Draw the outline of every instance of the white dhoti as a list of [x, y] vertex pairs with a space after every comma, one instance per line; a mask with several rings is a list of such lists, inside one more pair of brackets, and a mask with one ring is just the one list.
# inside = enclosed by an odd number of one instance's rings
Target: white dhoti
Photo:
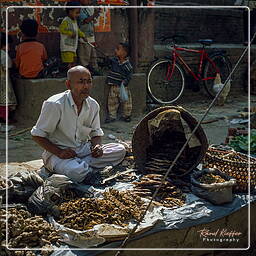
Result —
[[103, 168], [108, 165], [114, 166], [118, 164], [123, 160], [126, 153], [125, 147], [121, 144], [116, 143], [112, 143], [106, 144], [102, 146], [103, 150], [103, 157], [95, 158], [90, 155], [91, 149], [90, 150], [91, 143], [86, 143], [81, 146], [77, 148], [73, 149], [77, 155], [75, 158], [67, 159], [62, 159], [54, 155], [49, 155], [49, 152], [44, 152], [42, 156], [44, 163], [45, 167], [51, 171], [55, 173], [61, 174], [65, 175], [75, 182], [82, 182], [85, 178], [88, 173], [94, 168]]

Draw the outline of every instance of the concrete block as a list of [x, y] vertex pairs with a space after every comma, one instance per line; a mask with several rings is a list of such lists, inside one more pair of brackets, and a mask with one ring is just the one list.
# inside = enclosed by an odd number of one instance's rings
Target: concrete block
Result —
[[[16, 110], [15, 117], [20, 123], [24, 123], [32, 125], [36, 122], [40, 113], [43, 101], [55, 94], [60, 93], [66, 90], [65, 82], [66, 78], [52, 78], [48, 79], [17, 79], [15, 82], [15, 91], [17, 96], [18, 102], [18, 106]], [[146, 79], [145, 74], [141, 73], [135, 73], [130, 82], [129, 87], [131, 91], [133, 103], [133, 110], [132, 115], [137, 116], [144, 112], [146, 105]], [[107, 108], [107, 99], [109, 88], [106, 84], [106, 76], [97, 76], [93, 78], [93, 87], [91, 92], [91, 96], [98, 101], [101, 107], [100, 118], [101, 116], [101, 122], [105, 120]]]

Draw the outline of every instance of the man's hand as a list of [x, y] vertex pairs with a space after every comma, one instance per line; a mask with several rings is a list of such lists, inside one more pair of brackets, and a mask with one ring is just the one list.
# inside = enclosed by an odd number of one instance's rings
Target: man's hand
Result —
[[91, 150], [92, 152], [92, 157], [97, 158], [101, 157], [103, 154], [103, 150], [101, 145], [99, 144], [95, 145], [94, 148], [93, 146]]
[[57, 155], [59, 158], [64, 159], [68, 159], [76, 157], [76, 155], [77, 155], [75, 151], [69, 148], [65, 149], [60, 149], [60, 151]]

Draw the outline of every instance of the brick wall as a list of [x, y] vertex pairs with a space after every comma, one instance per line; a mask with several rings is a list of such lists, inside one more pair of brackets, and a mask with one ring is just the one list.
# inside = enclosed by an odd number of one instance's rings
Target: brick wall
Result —
[[243, 23], [242, 10], [238, 9], [192, 9], [162, 8], [156, 10], [155, 40], [156, 43], [160, 43], [159, 38], [164, 35], [180, 34], [185, 36], [184, 42], [188, 43], [197, 42], [198, 39], [203, 38], [212, 38], [217, 43], [241, 43], [243, 40]]

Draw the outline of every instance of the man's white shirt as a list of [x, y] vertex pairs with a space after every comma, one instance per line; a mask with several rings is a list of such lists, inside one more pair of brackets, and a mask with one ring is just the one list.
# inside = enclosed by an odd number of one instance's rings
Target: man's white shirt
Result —
[[65, 92], [55, 95], [44, 101], [40, 115], [36, 125], [32, 128], [31, 133], [34, 136], [38, 136], [48, 138], [53, 143], [62, 148], [76, 148], [87, 142], [91, 138], [97, 136], [103, 136], [104, 134], [100, 126], [100, 120], [99, 113], [100, 107], [96, 100], [90, 97], [86, 98], [83, 103], [82, 109], [79, 115], [78, 114], [76, 105], [72, 97], [70, 90], [65, 91]]

